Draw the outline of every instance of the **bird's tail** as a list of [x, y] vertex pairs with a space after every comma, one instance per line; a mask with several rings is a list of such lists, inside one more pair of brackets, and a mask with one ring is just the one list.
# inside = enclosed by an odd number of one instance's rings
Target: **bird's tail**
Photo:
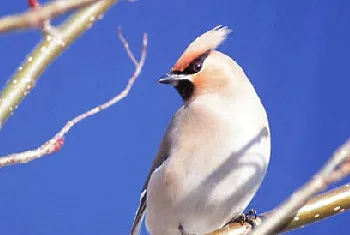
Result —
[[142, 213], [140, 219], [137, 219], [135, 218], [130, 234], [131, 235], [138, 235], [140, 234], [140, 230], [144, 215], [146, 214], [144, 213]]
[[130, 234], [131, 235], [138, 235], [140, 234], [140, 230], [143, 219], [145, 215], [146, 209], [146, 191], [143, 191], [145, 192], [141, 195], [140, 204], [140, 205], [137, 211], [136, 212], [132, 228]]

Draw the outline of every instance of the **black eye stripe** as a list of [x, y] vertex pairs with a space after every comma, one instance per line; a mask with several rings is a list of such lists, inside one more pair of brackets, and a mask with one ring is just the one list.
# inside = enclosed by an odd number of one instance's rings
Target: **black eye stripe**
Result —
[[182, 71], [172, 71], [172, 74], [194, 74], [200, 72], [202, 68], [202, 66], [205, 60], [208, 56], [210, 52], [210, 50], [207, 51], [207, 52], [201, 55], [195, 59]]
[[183, 74], [183, 72], [178, 70], [173, 70], [175, 71], [171, 71], [171, 74], [175, 74], [178, 75]]

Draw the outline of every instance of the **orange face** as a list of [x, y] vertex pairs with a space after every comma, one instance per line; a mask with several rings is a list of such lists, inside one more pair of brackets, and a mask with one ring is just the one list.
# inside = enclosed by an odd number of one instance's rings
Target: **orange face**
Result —
[[231, 76], [235, 74], [236, 68], [239, 68], [231, 58], [226, 55], [214, 50], [210, 50], [197, 57], [185, 67], [178, 70], [173, 68], [170, 73], [160, 80], [160, 83], [168, 84], [172, 84], [176, 89], [185, 102], [193, 98], [210, 93], [224, 95], [230, 95], [230, 89], [232, 89], [232, 81], [235, 79]]
[[192, 42], [184, 52], [172, 68], [170, 73], [158, 81], [161, 83], [173, 85], [185, 101], [192, 97], [210, 92], [215, 92], [224, 87], [228, 80], [228, 76], [225, 75], [230, 70], [226, 67], [231, 65], [233, 61], [227, 56], [219, 52], [214, 50], [227, 36], [230, 30], [225, 27], [219, 26], [203, 34]]
[[202, 94], [215, 93], [225, 94], [229, 87], [233, 79], [232, 76], [234, 73], [232, 68], [235, 68], [234, 62], [231, 58], [224, 54], [220, 52], [213, 50], [209, 55], [203, 64], [202, 69], [199, 73], [192, 75], [192, 81], [195, 87], [195, 97]]

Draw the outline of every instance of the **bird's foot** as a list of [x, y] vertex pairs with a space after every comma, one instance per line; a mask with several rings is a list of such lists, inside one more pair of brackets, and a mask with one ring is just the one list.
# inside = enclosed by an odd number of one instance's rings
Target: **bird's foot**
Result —
[[232, 218], [229, 222], [224, 225], [225, 226], [231, 223], [241, 223], [243, 225], [245, 223], [247, 223], [251, 225], [253, 230], [256, 226], [256, 222], [255, 221], [257, 217], [257, 214], [255, 210], [253, 209], [252, 209], [247, 212], [249, 213], [244, 213], [236, 217]]

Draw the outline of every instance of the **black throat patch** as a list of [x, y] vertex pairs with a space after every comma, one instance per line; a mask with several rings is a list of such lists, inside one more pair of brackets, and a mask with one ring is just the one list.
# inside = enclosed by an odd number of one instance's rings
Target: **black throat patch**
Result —
[[187, 80], [180, 80], [176, 86], [175, 87], [175, 88], [180, 95], [184, 101], [186, 101], [193, 95], [195, 88], [194, 84], [191, 81]]

